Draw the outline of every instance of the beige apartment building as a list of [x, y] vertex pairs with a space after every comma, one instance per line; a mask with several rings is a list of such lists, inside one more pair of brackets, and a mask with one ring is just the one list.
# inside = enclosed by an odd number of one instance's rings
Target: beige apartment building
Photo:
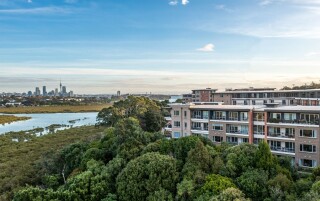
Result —
[[284, 106], [300, 105], [309, 106], [320, 106], [320, 89], [291, 90], [275, 90], [275, 88], [251, 88], [233, 89], [227, 89], [221, 92], [211, 88], [203, 89], [192, 90], [192, 99], [185, 99], [185, 103], [192, 102], [221, 102], [225, 105], [262, 105], [270, 103], [277, 103]]
[[191, 103], [187, 104], [171, 104], [171, 110], [172, 138], [178, 138], [193, 135], [200, 135], [209, 139], [218, 144], [222, 142], [227, 142], [236, 145], [242, 143], [252, 143], [257, 144], [262, 140], [267, 141], [273, 154], [288, 156], [292, 157], [297, 166], [311, 168], [320, 164], [320, 143], [319, 139], [320, 125], [319, 121], [320, 107], [316, 106], [284, 106], [274, 103], [262, 105], [211, 105], [200, 103]]

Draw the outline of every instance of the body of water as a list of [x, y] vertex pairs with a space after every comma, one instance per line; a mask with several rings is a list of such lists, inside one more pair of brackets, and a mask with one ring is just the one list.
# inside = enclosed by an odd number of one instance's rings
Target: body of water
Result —
[[91, 112], [89, 113], [54, 113], [32, 114], [13, 114], [16, 116], [32, 117], [31, 118], [30, 120], [14, 122], [9, 124], [1, 125], [0, 126], [0, 134], [3, 134], [9, 132], [14, 132], [30, 130], [37, 128], [45, 128], [49, 126], [54, 124], [61, 125], [66, 125], [59, 130], [73, 127], [77, 127], [87, 125], [94, 125], [96, 122], [97, 112]]

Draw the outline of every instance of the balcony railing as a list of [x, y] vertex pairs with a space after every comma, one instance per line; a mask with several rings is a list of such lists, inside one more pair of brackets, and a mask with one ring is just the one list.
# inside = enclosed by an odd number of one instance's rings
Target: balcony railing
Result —
[[238, 134], [243, 134], [248, 135], [248, 131], [234, 130], [227, 130], [227, 133]]
[[195, 130], [204, 130], [200, 127], [193, 127], [190, 129]]
[[313, 121], [307, 121], [302, 119], [300, 120], [290, 120], [278, 119], [272, 118], [268, 120], [268, 123], [279, 123], [294, 124], [299, 124], [314, 125], [319, 125], [319, 120]]
[[212, 119], [215, 120], [226, 120], [226, 117], [217, 117], [213, 116]]
[[291, 153], [295, 153], [295, 149], [293, 148], [280, 147], [274, 146], [270, 146], [270, 149], [274, 151], [283, 152]]
[[289, 138], [295, 138], [295, 135], [291, 134], [276, 133], [270, 133], [269, 131], [268, 136], [270, 137], [274, 137]]

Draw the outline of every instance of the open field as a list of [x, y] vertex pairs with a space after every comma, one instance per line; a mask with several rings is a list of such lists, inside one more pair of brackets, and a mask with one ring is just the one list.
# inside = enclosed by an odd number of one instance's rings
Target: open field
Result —
[[33, 113], [72, 113], [91, 112], [98, 112], [102, 110], [104, 108], [109, 107], [112, 105], [110, 104], [102, 104], [100, 105], [90, 105], [70, 106], [44, 106], [24, 107], [18, 107], [0, 108], [0, 113], [13, 114], [19, 114], [24, 113], [28, 114]]
[[22, 121], [30, 119], [30, 117], [19, 117], [12, 115], [0, 115], [0, 125], [2, 124], [11, 123], [17, 121]]

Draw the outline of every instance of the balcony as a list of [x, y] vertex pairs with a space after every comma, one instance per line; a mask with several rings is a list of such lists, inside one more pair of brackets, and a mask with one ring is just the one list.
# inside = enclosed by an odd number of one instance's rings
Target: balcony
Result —
[[296, 120], [288, 120], [280, 119], [272, 118], [268, 120], [268, 123], [276, 123], [291, 124], [298, 124], [313, 125], [319, 125], [319, 120], [311, 121], [307, 121], [303, 119], [299, 120], [295, 119]]
[[237, 130], [227, 130], [227, 133], [235, 134], [244, 135], [248, 135], [248, 131], [243, 130], [245, 131]]
[[278, 133], [274, 133], [270, 132], [268, 133], [268, 137], [272, 137], [285, 138], [289, 138], [294, 139], [295, 137], [295, 135], [291, 134]]
[[226, 117], [216, 117], [214, 116], [213, 115], [212, 120], [226, 120]]
[[273, 151], [281, 152], [290, 153], [295, 153], [295, 149], [293, 148], [279, 147], [274, 146], [270, 146], [270, 149]]

